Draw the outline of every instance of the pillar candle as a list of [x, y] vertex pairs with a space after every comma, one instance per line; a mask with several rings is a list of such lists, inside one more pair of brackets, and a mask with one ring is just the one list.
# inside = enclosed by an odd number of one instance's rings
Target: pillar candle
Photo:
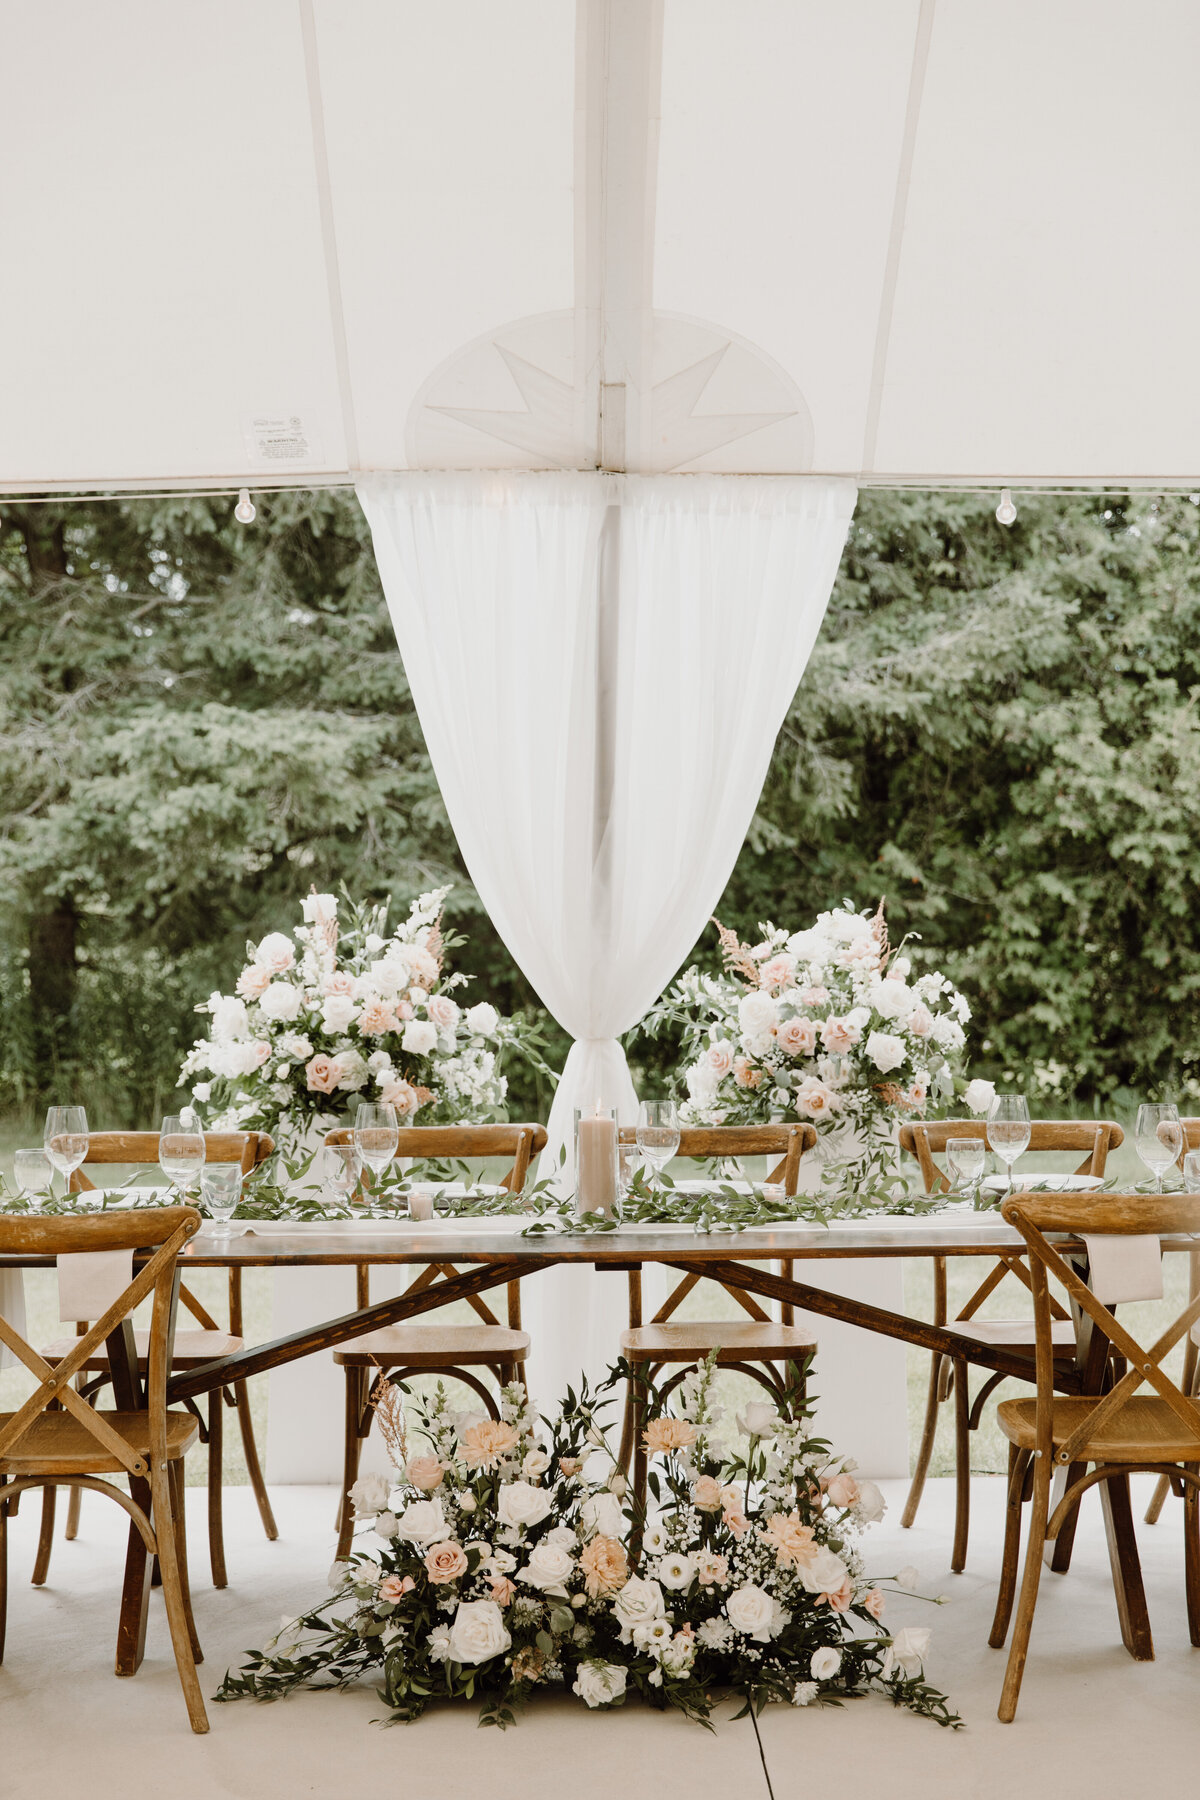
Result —
[[615, 1118], [603, 1115], [598, 1109], [594, 1115], [579, 1117], [576, 1150], [576, 1212], [600, 1212], [606, 1217], [615, 1216], [617, 1196], [616, 1153], [617, 1143], [617, 1124]]

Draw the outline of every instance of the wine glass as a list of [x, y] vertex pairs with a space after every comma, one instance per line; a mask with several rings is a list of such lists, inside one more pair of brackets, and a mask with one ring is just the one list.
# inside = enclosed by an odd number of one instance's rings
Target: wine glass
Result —
[[636, 1142], [644, 1161], [650, 1165], [654, 1178], [658, 1175], [679, 1149], [680, 1134], [677, 1107], [673, 1100], [648, 1100], [641, 1102], [636, 1130]]
[[214, 1220], [213, 1236], [223, 1237], [230, 1234], [230, 1222], [241, 1198], [243, 1176], [241, 1166], [235, 1163], [204, 1165], [201, 1177], [201, 1197], [205, 1212]]
[[1138, 1156], [1153, 1176], [1157, 1193], [1163, 1193], [1163, 1177], [1166, 1171], [1177, 1159], [1183, 1144], [1183, 1134], [1177, 1108], [1174, 1104], [1158, 1103], [1143, 1103], [1138, 1110], [1135, 1129], [1135, 1146]]
[[1191, 1194], [1200, 1194], [1200, 1151], [1190, 1151], [1185, 1155], [1183, 1163], [1183, 1177], [1185, 1191]]
[[973, 1137], [949, 1137], [946, 1143], [947, 1168], [956, 1190], [969, 1192], [973, 1200], [977, 1199], [978, 1187], [983, 1174], [985, 1161], [985, 1146], [982, 1139]]
[[354, 1144], [361, 1160], [378, 1177], [394, 1158], [399, 1144], [399, 1133], [395, 1109], [391, 1104], [375, 1103], [359, 1103], [354, 1128]]
[[988, 1145], [1006, 1166], [1008, 1186], [1005, 1193], [1013, 1192], [1012, 1166], [1029, 1145], [1031, 1128], [1028, 1105], [1024, 1095], [996, 1094], [988, 1110], [987, 1133]]
[[47, 1112], [44, 1133], [44, 1151], [53, 1168], [61, 1173], [67, 1186], [74, 1171], [84, 1163], [88, 1154], [89, 1136], [85, 1109], [80, 1106], [51, 1106]]
[[352, 1142], [325, 1146], [322, 1165], [324, 1186], [336, 1194], [338, 1211], [344, 1212], [348, 1210], [361, 1181], [362, 1163], [357, 1144]]
[[18, 1149], [14, 1156], [14, 1182], [19, 1191], [26, 1196], [33, 1210], [39, 1211], [44, 1201], [53, 1194], [53, 1168], [45, 1149]]
[[179, 1189], [181, 1196], [186, 1198], [187, 1191], [199, 1178], [204, 1167], [206, 1155], [204, 1135], [191, 1108], [177, 1114], [164, 1116], [159, 1135], [159, 1165], [169, 1181]]

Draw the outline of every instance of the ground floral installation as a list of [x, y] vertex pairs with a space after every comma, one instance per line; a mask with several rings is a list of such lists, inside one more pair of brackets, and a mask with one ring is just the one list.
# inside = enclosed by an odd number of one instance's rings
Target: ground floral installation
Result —
[[263, 1129], [294, 1148], [311, 1124], [333, 1124], [353, 1114], [359, 1099], [391, 1104], [401, 1123], [483, 1122], [500, 1114], [508, 1086], [499, 1066], [506, 1051], [538, 1062], [536, 1033], [526, 1024], [504, 1018], [487, 1000], [465, 1007], [456, 998], [470, 978], [447, 970], [447, 953], [466, 940], [443, 927], [442, 910], [448, 886], [418, 897], [404, 923], [388, 933], [389, 903], [366, 907], [313, 891], [302, 901], [303, 919], [292, 935], [274, 931], [247, 948], [247, 959], [232, 996], [215, 992], [195, 1009], [210, 1016], [209, 1035], [195, 1044], [180, 1073], [209, 1129]]
[[731, 1450], [712, 1359], [689, 1372], [670, 1399], [646, 1384], [645, 1441], [651, 1456], [649, 1517], [638, 1513], [599, 1420], [628, 1369], [619, 1363], [598, 1393], [569, 1394], [560, 1418], [547, 1431], [520, 1385], [503, 1390], [500, 1420], [453, 1411], [445, 1389], [411, 1400], [394, 1384], [381, 1384], [376, 1405], [396, 1476], [362, 1475], [351, 1493], [370, 1544], [331, 1572], [332, 1593], [227, 1676], [217, 1698], [277, 1699], [298, 1687], [342, 1687], [373, 1676], [395, 1719], [415, 1720], [434, 1699], [476, 1699], [483, 1722], [510, 1724], [515, 1708], [542, 1689], [567, 1688], [591, 1709], [619, 1706], [629, 1694], [705, 1721], [718, 1694], [733, 1692], [757, 1712], [772, 1700], [802, 1706], [880, 1691], [895, 1703], [947, 1726], [961, 1723], [944, 1696], [923, 1678], [930, 1631], [882, 1626], [889, 1588], [912, 1590], [916, 1571], [875, 1579], [865, 1573], [857, 1538], [884, 1510], [879, 1491], [810, 1434], [808, 1405], [798, 1384], [779, 1403], [751, 1403], [736, 1424], [750, 1439], [744, 1455]]
[[939, 972], [915, 974], [904, 945], [891, 952], [882, 907], [873, 915], [856, 912], [847, 903], [819, 916], [813, 927], [790, 934], [771, 925], [760, 925], [761, 941], [750, 947], [717, 922], [724, 972], [717, 977], [689, 968], [649, 1013], [640, 1027], [654, 1037], [666, 1026], [682, 1027], [687, 1095], [680, 1117], [692, 1124], [745, 1125], [799, 1119], [816, 1125], [819, 1152], [830, 1187], [881, 1187], [880, 1200], [892, 1197], [897, 1122], [962, 1101], [973, 1111], [985, 1110], [994, 1092], [991, 1082], [964, 1078], [965, 1026], [971, 1014], [967, 999]]

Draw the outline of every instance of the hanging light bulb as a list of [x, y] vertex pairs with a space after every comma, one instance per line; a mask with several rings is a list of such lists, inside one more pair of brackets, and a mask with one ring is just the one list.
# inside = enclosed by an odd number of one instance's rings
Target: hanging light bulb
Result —
[[1005, 526], [1011, 526], [1017, 518], [1017, 510], [1012, 498], [1011, 491], [1007, 488], [1003, 488], [1001, 495], [1000, 502], [994, 514], [998, 522]]
[[243, 488], [239, 493], [239, 498], [234, 510], [234, 517], [242, 524], [252, 523], [256, 517], [256, 509], [250, 498], [249, 489]]

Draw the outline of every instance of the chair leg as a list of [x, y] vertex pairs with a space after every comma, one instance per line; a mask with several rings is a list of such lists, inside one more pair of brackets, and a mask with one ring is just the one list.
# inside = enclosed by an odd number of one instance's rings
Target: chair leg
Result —
[[3, 1491], [7, 1483], [6, 1478], [0, 1474], [0, 1663], [3, 1662], [6, 1632], [7, 1602], [7, 1550], [8, 1506], [3, 1501]]
[[1152, 1525], [1158, 1521], [1170, 1489], [1169, 1477], [1161, 1476], [1156, 1484], [1151, 1500], [1144, 1516], [1145, 1523]]
[[993, 1622], [988, 1642], [995, 1649], [1003, 1648], [1007, 1635], [1015, 1591], [1019, 1559], [1021, 1519], [1030, 1454], [1010, 1444], [1004, 1542], [1001, 1573]]
[[367, 1396], [366, 1387], [368, 1371], [349, 1366], [345, 1370], [346, 1381], [345, 1400], [344, 1456], [341, 1500], [337, 1521], [338, 1535], [335, 1560], [343, 1560], [349, 1555], [354, 1529], [354, 1511], [349, 1492], [357, 1479], [363, 1438], [361, 1434]]
[[47, 1485], [42, 1491], [42, 1505], [41, 1526], [34, 1567], [31, 1579], [33, 1585], [43, 1585], [47, 1577], [53, 1543], [53, 1537], [56, 1509], [56, 1488]]
[[1009, 1655], [998, 1713], [1001, 1722], [1012, 1722], [1016, 1712], [1039, 1588], [1045, 1532], [1049, 1515], [1050, 1469], [1047, 1457], [1035, 1456], [1033, 1491], [1024, 1571]]
[[64, 1534], [67, 1541], [73, 1541], [77, 1538], [81, 1514], [82, 1488], [74, 1487], [69, 1490], [68, 1507], [66, 1525]]
[[936, 1435], [939, 1405], [939, 1381], [942, 1358], [936, 1354], [931, 1357], [930, 1373], [922, 1434], [910, 1487], [901, 1520], [902, 1528], [910, 1528], [914, 1524], [926, 1479]]
[[207, 1484], [209, 1557], [213, 1587], [220, 1589], [227, 1587], [227, 1579], [223, 1535], [223, 1399], [219, 1388], [209, 1394], [208, 1415], [209, 1434]]
[[151, 1476], [158, 1557], [162, 1570], [162, 1586], [177, 1668], [192, 1729], [199, 1734], [206, 1733], [209, 1727], [195, 1665], [187, 1608], [184, 1597], [169, 1478], [165, 1471], [153, 1466]]
[[957, 1360], [954, 1365], [953, 1381], [955, 1408], [956, 1497], [955, 1528], [951, 1567], [954, 1572], [962, 1572], [965, 1567], [969, 1531], [971, 1452], [970, 1439], [970, 1401], [967, 1363]]
[[[1200, 1647], [1200, 1494], [1191, 1483], [1184, 1483], [1184, 1520], [1185, 1588], [1190, 1639], [1193, 1646]], [[1200, 1465], [1189, 1465], [1192, 1474], [1200, 1473]]]
[[179, 1565], [181, 1592], [186, 1614], [193, 1659], [197, 1664], [203, 1661], [203, 1654], [195, 1624], [190, 1591], [190, 1574], [187, 1550], [185, 1470], [182, 1461], [171, 1462], [168, 1470], [172, 1509], [172, 1526]]
[[246, 1382], [237, 1382], [234, 1387], [235, 1402], [247, 1471], [254, 1493], [266, 1537], [270, 1541], [277, 1541], [278, 1531], [260, 1462], [254, 1431]]

